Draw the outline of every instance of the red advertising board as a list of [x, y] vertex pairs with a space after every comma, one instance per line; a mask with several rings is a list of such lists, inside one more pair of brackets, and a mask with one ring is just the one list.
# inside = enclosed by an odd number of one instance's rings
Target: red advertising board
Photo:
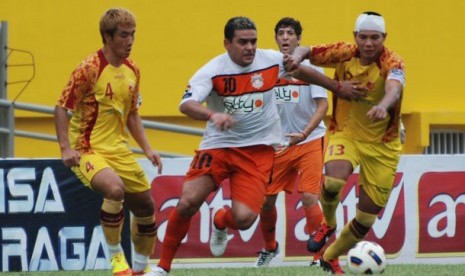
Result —
[[465, 172], [427, 172], [422, 175], [419, 181], [418, 188], [419, 208], [419, 225], [418, 254], [455, 253], [462, 256], [465, 251], [465, 241], [463, 233], [465, 233]]
[[[217, 192], [209, 196], [192, 219], [188, 233], [176, 255], [176, 258], [212, 258], [209, 249], [209, 240], [211, 228], [211, 211], [218, 206], [230, 206], [230, 195], [229, 182], [225, 180]], [[387, 254], [396, 254], [401, 250], [405, 239], [405, 209], [402, 179], [402, 173], [397, 173], [392, 196], [384, 211], [380, 214], [376, 223], [367, 236], [368, 240], [375, 241], [383, 246]], [[306, 243], [308, 239], [308, 234], [305, 229], [305, 219], [299, 192], [285, 195], [285, 219], [278, 220], [284, 223], [285, 241], [285, 257], [300, 257], [311, 256], [306, 249]], [[177, 203], [182, 187], [184, 176], [160, 176], [155, 178], [152, 184], [152, 194], [155, 201], [157, 223], [159, 227], [159, 239], [163, 240], [166, 225], [169, 214]], [[250, 229], [243, 231], [237, 231], [229, 230], [229, 244], [223, 257], [256, 257], [257, 253], [263, 246], [262, 236], [257, 220]], [[354, 217], [358, 199], [358, 191], [357, 187], [358, 175], [354, 173], [349, 179], [343, 191], [340, 208], [338, 210], [338, 217], [343, 219], [338, 227], [342, 229], [343, 225]], [[159, 243], [152, 257], [159, 258], [161, 247]]]

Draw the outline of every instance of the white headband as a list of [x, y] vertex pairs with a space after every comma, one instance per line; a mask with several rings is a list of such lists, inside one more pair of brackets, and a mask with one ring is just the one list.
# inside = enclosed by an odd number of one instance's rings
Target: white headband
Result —
[[361, 14], [357, 19], [355, 25], [354, 31], [356, 32], [363, 31], [377, 31], [382, 33], [386, 33], [385, 28], [385, 24], [384, 20], [382, 16], [375, 15]]

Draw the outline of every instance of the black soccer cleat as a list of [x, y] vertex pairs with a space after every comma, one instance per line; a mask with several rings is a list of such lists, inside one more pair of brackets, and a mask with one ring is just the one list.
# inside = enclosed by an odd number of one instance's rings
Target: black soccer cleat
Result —
[[307, 243], [307, 247], [308, 251], [315, 253], [319, 252], [323, 247], [334, 232], [336, 228], [331, 228], [327, 225], [325, 223], [321, 223], [319, 227], [311, 234], [309, 239]]
[[336, 275], [344, 274], [346, 273], [342, 270], [342, 269], [337, 258], [333, 260], [329, 260], [327, 261], [322, 258], [324, 257], [321, 257], [320, 260], [320, 264], [323, 269], [328, 272], [332, 274], [338, 274]]

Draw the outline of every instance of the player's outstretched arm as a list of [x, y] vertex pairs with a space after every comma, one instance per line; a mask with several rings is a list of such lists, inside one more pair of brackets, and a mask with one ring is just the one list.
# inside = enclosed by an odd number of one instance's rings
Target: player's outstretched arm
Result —
[[314, 69], [312, 67], [300, 64], [297, 69], [290, 73], [291, 76], [305, 82], [321, 86], [331, 91], [341, 98], [349, 100], [357, 100], [362, 98], [366, 96], [367, 90], [359, 87], [360, 82], [356, 81], [338, 81], [330, 78]]

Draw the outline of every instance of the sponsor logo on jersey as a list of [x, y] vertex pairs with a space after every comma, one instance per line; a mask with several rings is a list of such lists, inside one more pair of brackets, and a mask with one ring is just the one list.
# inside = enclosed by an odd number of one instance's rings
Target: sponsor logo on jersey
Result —
[[263, 93], [253, 93], [240, 96], [236, 96], [224, 97], [223, 102], [226, 112], [230, 114], [242, 114], [255, 113], [262, 112], [263, 108]]
[[125, 76], [123, 72], [121, 72], [116, 74], [115, 74], [114, 78], [117, 79], [125, 79]]
[[278, 86], [274, 88], [275, 97], [278, 104], [289, 103], [299, 103], [300, 99], [300, 93], [299, 86], [295, 85], [288, 85], [286, 86]]

